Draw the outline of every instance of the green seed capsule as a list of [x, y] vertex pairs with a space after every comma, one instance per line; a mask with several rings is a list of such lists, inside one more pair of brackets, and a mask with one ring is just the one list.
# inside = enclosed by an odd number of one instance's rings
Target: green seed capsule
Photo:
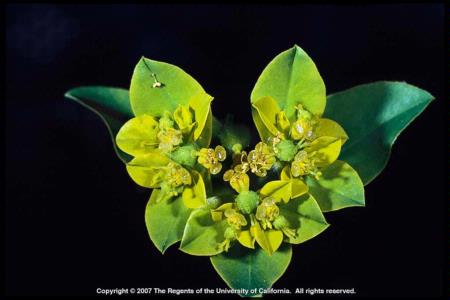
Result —
[[259, 197], [257, 193], [253, 191], [242, 191], [236, 198], [236, 202], [237, 206], [241, 212], [245, 214], [249, 214], [253, 212], [256, 208], [259, 202]]

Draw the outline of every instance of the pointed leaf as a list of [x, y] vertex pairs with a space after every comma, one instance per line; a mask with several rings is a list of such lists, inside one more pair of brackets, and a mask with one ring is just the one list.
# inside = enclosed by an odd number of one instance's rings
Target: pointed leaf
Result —
[[294, 229], [297, 234], [295, 238], [289, 237], [289, 243], [298, 244], [306, 241], [316, 236], [325, 230], [329, 225], [326, 221], [321, 211], [319, 206], [313, 196], [307, 194], [291, 200], [286, 205], [280, 205], [280, 215], [284, 216], [288, 220], [290, 229]]
[[309, 191], [317, 201], [322, 211], [332, 211], [347, 207], [356, 206], [365, 206], [364, 189], [363, 184], [356, 171], [347, 163], [338, 160], [322, 170], [322, 176], [317, 180], [312, 177], [307, 177], [306, 180], [309, 187]]
[[215, 255], [223, 251], [219, 246], [225, 239], [224, 234], [225, 230], [228, 226], [226, 219], [218, 222], [213, 221], [210, 210], [206, 208], [201, 208], [193, 211], [188, 219], [181, 242], [180, 250], [191, 255], [202, 256], [208, 256]]
[[160, 192], [158, 189], [154, 189], [146, 207], [145, 216], [145, 222], [150, 238], [161, 253], [164, 253], [168, 247], [181, 240], [187, 220], [192, 210], [185, 207], [181, 198], [181, 197], [169, 199], [169, 200], [157, 202], [155, 200]]
[[421, 113], [434, 98], [428, 92], [403, 82], [391, 82], [383, 81], [358, 86], [329, 96], [325, 116], [339, 123], [347, 132], [349, 139], [342, 149], [339, 159], [348, 162], [358, 173], [365, 185], [373, 180], [385, 167], [389, 158], [392, 145], [401, 132]]
[[[240, 296], [254, 296], [259, 295], [259, 289], [266, 289], [271, 287], [283, 274], [286, 270], [290, 262], [292, 255], [291, 245], [284, 243], [277, 251], [270, 256], [261, 248], [251, 249], [245, 248], [237, 244], [233, 245], [228, 251], [211, 257], [211, 263], [217, 272], [230, 288], [235, 289], [244, 289], [249, 292]], [[250, 293], [250, 289], [256, 289], [257, 293]]]
[[253, 103], [263, 97], [270, 96], [276, 100], [280, 109], [284, 110], [289, 120], [292, 121], [295, 116], [295, 106], [301, 104], [312, 113], [320, 116], [325, 109], [326, 99], [325, 85], [312, 59], [299, 46], [294, 47], [281, 53], [272, 60], [263, 71], [256, 83], [251, 95], [251, 102]]
[[132, 157], [125, 153], [117, 147], [115, 140], [116, 135], [123, 124], [134, 116], [129, 101], [129, 94], [127, 90], [119, 88], [102, 86], [86, 86], [72, 89], [65, 93], [65, 97], [71, 99], [97, 114], [105, 124], [111, 137], [115, 151], [118, 157], [125, 163], [131, 160]]

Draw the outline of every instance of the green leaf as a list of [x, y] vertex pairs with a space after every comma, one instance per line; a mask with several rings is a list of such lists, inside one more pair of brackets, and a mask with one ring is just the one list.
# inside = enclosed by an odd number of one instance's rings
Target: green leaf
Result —
[[324, 111], [326, 103], [326, 93], [324, 83], [312, 59], [299, 47], [296, 44], [294, 47], [281, 53], [272, 60], [263, 71], [256, 83], [251, 95], [251, 102], [253, 103], [263, 97], [269, 96], [273, 98], [277, 101], [279, 107], [286, 112], [286, 115], [290, 121], [293, 121], [295, 116], [295, 106], [301, 104], [312, 113], [320, 116]]
[[249, 147], [251, 139], [251, 134], [248, 126], [240, 124], [235, 123], [233, 115], [227, 115], [224, 124], [220, 123], [216, 118], [214, 124], [215, 128], [214, 129], [215, 135], [219, 140], [221, 145], [231, 152], [239, 150], [239, 144], [242, 150]]
[[364, 186], [356, 171], [347, 163], [338, 160], [322, 170], [322, 176], [317, 180], [312, 177], [307, 177], [306, 182], [309, 187], [309, 191], [317, 201], [322, 211], [326, 212], [353, 206], [365, 206]]
[[286, 205], [280, 205], [280, 215], [284, 216], [288, 220], [290, 229], [294, 229], [296, 232], [296, 237], [289, 237], [289, 243], [298, 244], [306, 241], [316, 236], [325, 230], [329, 225], [326, 221], [321, 211], [319, 206], [313, 196], [309, 194], [306, 194], [295, 199], [291, 199]]
[[150, 238], [161, 253], [164, 253], [168, 247], [181, 240], [187, 220], [192, 210], [185, 207], [181, 198], [180, 197], [158, 202], [154, 201], [158, 198], [159, 189], [154, 189], [146, 207], [145, 214], [145, 222]]
[[228, 226], [226, 219], [218, 222], [213, 221], [210, 210], [207, 208], [201, 208], [193, 211], [190, 216], [187, 222], [181, 242], [180, 250], [191, 255], [202, 256], [208, 256], [215, 255], [223, 251], [219, 244], [225, 240], [224, 234], [225, 230]]
[[114, 149], [118, 157], [125, 163], [131, 160], [131, 156], [125, 153], [117, 147], [115, 140], [116, 135], [121, 127], [126, 121], [134, 116], [130, 104], [128, 91], [120, 88], [100, 86], [87, 86], [83, 87], [78, 87], [70, 90], [65, 93], [65, 97], [71, 99], [97, 114], [105, 124], [107, 127], [113, 143]]
[[[212, 119], [210, 119], [210, 104], [213, 98], [205, 92], [201, 85], [193, 78], [179, 67], [170, 64], [149, 59], [142, 57], [136, 66], [131, 80], [130, 93], [131, 106], [136, 116], [147, 114], [156, 117], [161, 117], [166, 110], [172, 114], [179, 105], [188, 105], [193, 109], [197, 125], [194, 131], [194, 140], [201, 138], [200, 145], [209, 145], [212, 129]], [[161, 87], [153, 87], [155, 80], [161, 83]], [[203, 130], [206, 130], [204, 135]]]
[[[270, 257], [262, 248], [251, 249], [245, 248], [236, 243], [228, 251], [212, 257], [210, 259], [213, 266], [222, 279], [226, 282], [229, 287], [233, 289], [245, 289], [248, 293], [241, 293], [240, 296], [255, 296], [260, 295], [259, 289], [266, 289], [271, 287], [283, 274], [286, 270], [290, 262], [292, 255], [291, 245], [285, 243], [275, 252]], [[256, 289], [256, 293], [250, 293], [250, 289]]]
[[403, 82], [390, 82], [384, 81], [362, 85], [328, 96], [327, 106], [324, 116], [338, 122], [345, 130], [349, 138], [343, 147], [339, 159], [347, 162], [357, 171], [363, 182], [367, 184], [380, 174], [388, 162], [392, 146], [399, 135], [428, 105], [435, 97], [423, 90]]
[[[187, 105], [191, 99], [202, 94], [206, 94], [200, 84], [193, 78], [179, 67], [170, 64], [149, 59], [142, 57], [136, 66], [131, 80], [130, 93], [131, 105], [135, 115], [148, 114], [159, 118], [166, 111], [172, 112], [177, 108], [178, 104], [182, 104]], [[162, 83], [161, 87], [153, 87], [155, 80], [152, 74], [155, 74], [157, 80]]]

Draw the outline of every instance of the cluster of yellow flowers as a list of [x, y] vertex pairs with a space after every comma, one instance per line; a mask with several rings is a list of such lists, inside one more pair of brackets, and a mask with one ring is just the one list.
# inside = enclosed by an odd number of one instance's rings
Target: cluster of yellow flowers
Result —
[[[294, 242], [298, 240], [298, 223], [289, 219], [289, 215], [283, 214], [283, 206], [291, 200], [308, 193], [305, 177], [311, 176], [317, 179], [322, 175], [320, 169], [336, 161], [342, 143], [346, 138], [345, 132], [330, 120], [322, 119], [310, 113], [300, 105], [296, 106], [295, 119], [291, 121], [287, 118], [284, 111], [277, 109], [273, 99], [265, 98], [257, 102], [264, 129], [258, 128], [262, 140], [248, 153], [240, 144], [226, 145], [231, 151], [232, 161], [229, 169], [224, 171], [222, 177], [238, 195], [228, 199], [222, 199], [222, 204], [210, 208], [212, 219], [216, 222], [224, 221], [226, 225], [223, 235], [223, 240], [217, 246], [225, 252], [236, 239], [243, 246], [254, 249], [256, 241], [269, 255], [277, 250], [283, 241]], [[184, 204], [187, 208], [202, 208], [207, 204], [206, 189], [203, 177], [221, 173], [228, 153], [224, 146], [218, 145], [214, 148], [200, 148], [194, 134], [198, 123], [190, 106], [179, 104], [173, 113], [165, 112], [159, 117], [142, 114], [128, 121], [121, 129], [116, 138], [119, 148], [125, 152], [134, 156], [133, 160], [127, 164], [127, 169], [131, 177], [140, 185], [160, 190], [153, 199], [157, 202], [181, 196]], [[271, 178], [260, 188], [250, 186], [252, 173], [257, 178]], [[280, 180], [273, 180], [275, 175]]]
[[[198, 182], [203, 180], [194, 167], [197, 157], [203, 150], [199, 151], [192, 134], [198, 123], [195, 119], [191, 107], [187, 105], [178, 105], [173, 114], [166, 111], [159, 117], [142, 114], [131, 119], [122, 126], [116, 137], [117, 144], [120, 149], [134, 157], [127, 165], [127, 170], [132, 179], [140, 185], [145, 187], [159, 189], [157, 202], [179, 196], [187, 188], [193, 189]], [[195, 193], [185, 193], [184, 202], [188, 207], [195, 208], [203, 202], [188, 196]], [[226, 154], [224, 150], [219, 156], [221, 161], [225, 158]], [[220, 168], [211, 170], [219, 172]], [[194, 177], [198, 179], [196, 183]]]
[[[231, 147], [241, 151], [233, 151], [233, 161], [230, 168], [223, 173], [223, 179], [238, 193], [233, 202], [228, 202], [210, 211], [212, 216], [216, 222], [225, 220], [229, 227], [225, 230], [223, 242], [218, 245], [225, 251], [230, 247], [232, 241], [236, 240], [245, 247], [253, 248], [256, 241], [264, 250], [270, 254], [277, 250], [283, 240], [293, 241], [297, 240], [297, 230], [295, 226], [280, 210], [280, 206], [292, 199], [307, 193], [308, 189], [303, 177], [311, 176], [317, 179], [321, 176], [321, 168], [327, 166], [337, 159], [342, 144], [346, 139], [345, 133], [339, 125], [331, 120], [321, 119], [308, 111], [301, 105], [296, 105], [296, 119], [290, 123], [283, 110], [273, 111], [273, 118], [266, 117], [264, 124], [270, 134], [255, 146], [250, 152], [242, 151], [240, 147]], [[198, 163], [205, 167], [212, 174], [218, 174], [222, 169], [222, 163], [226, 158], [226, 152], [224, 147], [218, 145], [215, 149], [209, 148], [198, 151]], [[257, 191], [251, 191], [249, 172], [259, 177], [266, 177], [272, 169], [272, 176], [280, 173], [280, 180], [270, 181]], [[269, 103], [272, 108], [276, 105]], [[273, 101], [269, 99], [263, 101]], [[268, 122], [270, 118], [272, 123]]]

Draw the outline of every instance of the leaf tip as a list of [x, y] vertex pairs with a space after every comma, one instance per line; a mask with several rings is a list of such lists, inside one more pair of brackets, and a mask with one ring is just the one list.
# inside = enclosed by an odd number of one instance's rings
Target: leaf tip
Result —
[[64, 94], [64, 98], [66, 98], [72, 100], [77, 100], [77, 98], [73, 95], [73, 91], [76, 89], [69, 89], [71, 90], [67, 90]]
[[158, 246], [157, 248], [162, 255], [164, 255], [168, 247], [162, 246], [164, 247], [159, 248]]

